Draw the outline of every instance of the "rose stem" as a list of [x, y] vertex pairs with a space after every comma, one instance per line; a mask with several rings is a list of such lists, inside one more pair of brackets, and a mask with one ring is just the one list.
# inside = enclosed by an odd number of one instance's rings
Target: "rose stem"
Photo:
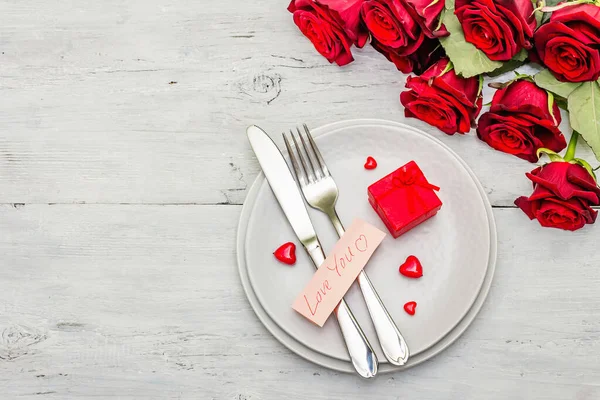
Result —
[[566, 153], [564, 157], [564, 160], [568, 162], [569, 161], [573, 160], [576, 151], [576, 147], [579, 135], [578, 131], [573, 131], [572, 135], [570, 139]]

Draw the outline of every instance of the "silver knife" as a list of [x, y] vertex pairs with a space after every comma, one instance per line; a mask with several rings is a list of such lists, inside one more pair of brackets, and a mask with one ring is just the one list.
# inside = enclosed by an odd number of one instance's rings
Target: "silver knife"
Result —
[[[272, 190], [295, 233], [317, 268], [325, 261], [325, 255], [312, 224], [301, 194], [286, 161], [277, 146], [263, 130], [253, 124], [246, 129], [249, 140]], [[376, 375], [378, 367], [378, 360], [364, 333], [361, 329], [346, 302], [342, 299], [334, 311], [339, 323], [346, 346], [353, 365], [358, 374], [365, 378], [370, 378]]]

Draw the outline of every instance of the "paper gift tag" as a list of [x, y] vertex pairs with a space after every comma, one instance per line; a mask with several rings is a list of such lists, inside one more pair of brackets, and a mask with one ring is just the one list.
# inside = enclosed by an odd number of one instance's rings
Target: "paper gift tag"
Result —
[[292, 308], [320, 327], [323, 325], [355, 280], [385, 236], [385, 233], [362, 220], [356, 219], [335, 246], [324, 262], [318, 269], [310, 281], [293, 303]]

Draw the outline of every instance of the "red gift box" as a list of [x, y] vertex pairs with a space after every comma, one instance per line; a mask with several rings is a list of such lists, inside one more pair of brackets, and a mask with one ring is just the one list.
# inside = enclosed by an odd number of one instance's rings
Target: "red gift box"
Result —
[[440, 188], [429, 183], [415, 161], [411, 161], [368, 187], [369, 202], [380, 217], [394, 238], [398, 237], [436, 214], [443, 204], [436, 194]]

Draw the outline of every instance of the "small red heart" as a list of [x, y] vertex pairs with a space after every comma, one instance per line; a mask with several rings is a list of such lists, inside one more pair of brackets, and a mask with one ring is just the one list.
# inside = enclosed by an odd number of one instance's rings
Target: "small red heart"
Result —
[[403, 264], [399, 267], [399, 272], [403, 275], [410, 278], [419, 278], [423, 276], [423, 269], [421, 264], [418, 258], [414, 255], [410, 255]]
[[287, 242], [279, 247], [273, 254], [277, 259], [283, 263], [290, 265], [294, 265], [296, 261], [296, 245], [291, 242]]
[[417, 304], [416, 302], [412, 301], [411, 301], [404, 304], [404, 310], [410, 315], [414, 315], [416, 310]]
[[365, 165], [364, 163], [364, 168], [368, 170], [371, 170], [376, 168], [377, 167], [377, 163], [375, 159], [373, 157], [369, 156], [369, 158], [368, 156]]

